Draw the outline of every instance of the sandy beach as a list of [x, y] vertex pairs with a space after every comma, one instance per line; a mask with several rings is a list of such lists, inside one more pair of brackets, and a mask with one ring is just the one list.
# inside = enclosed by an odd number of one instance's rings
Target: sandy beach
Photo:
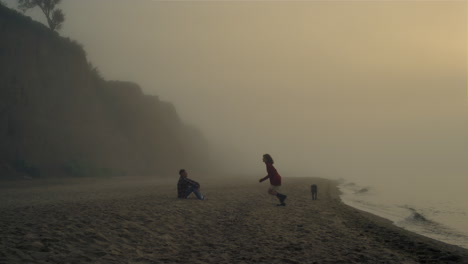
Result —
[[[268, 183], [259, 184], [256, 177], [240, 179], [215, 180], [189, 176], [201, 183], [201, 191], [208, 199], [204, 201], [197, 200], [192, 196], [186, 200], [176, 199], [177, 175], [173, 179], [163, 180], [143, 178], [87, 179], [11, 182], [2, 183], [0, 189], [0, 263], [468, 263], [468, 250], [433, 240], [404, 230], [379, 217], [352, 208], [341, 203], [335, 181], [315, 178], [283, 178], [282, 192], [288, 195], [286, 207], [276, 207], [277, 199], [266, 194]], [[318, 200], [312, 202], [309, 188], [312, 183], [317, 184], [319, 189]]]

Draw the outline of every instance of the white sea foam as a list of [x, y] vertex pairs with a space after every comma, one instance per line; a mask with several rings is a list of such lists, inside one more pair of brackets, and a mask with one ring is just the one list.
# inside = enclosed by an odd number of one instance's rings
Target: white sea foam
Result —
[[461, 202], [453, 196], [444, 198], [444, 196], [436, 197], [425, 192], [419, 192], [419, 196], [414, 196], [419, 190], [413, 190], [406, 192], [404, 187], [392, 192], [380, 186], [372, 186], [362, 185], [350, 182], [343, 182], [339, 187], [342, 192], [341, 199], [347, 204], [354, 207], [391, 220], [395, 225], [431, 238], [468, 249], [468, 207], [466, 203]]

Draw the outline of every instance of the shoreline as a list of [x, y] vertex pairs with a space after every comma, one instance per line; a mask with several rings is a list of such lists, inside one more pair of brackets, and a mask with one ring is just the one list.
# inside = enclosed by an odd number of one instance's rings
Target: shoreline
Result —
[[[450, 223], [441, 222], [433, 218], [429, 215], [423, 214], [425, 207], [418, 207], [418, 205], [401, 205], [385, 200], [386, 203], [382, 203], [382, 197], [379, 197], [375, 192], [371, 195], [363, 194], [352, 189], [350, 189], [349, 184], [338, 184], [338, 187], [341, 192], [340, 199], [347, 205], [352, 207], [386, 219], [390, 221], [396, 226], [417, 234], [424, 236], [452, 245], [458, 246], [468, 250], [468, 237], [463, 230], [449, 225]], [[456, 220], [461, 221], [458, 218]], [[380, 203], [376, 201], [381, 201]]]
[[[34, 182], [14, 187], [0, 187], [0, 208], [3, 212], [0, 216], [0, 262], [13, 263], [64, 263], [96, 262], [101, 263], [184, 263], [356, 263], [468, 263], [468, 250], [441, 242], [395, 226], [391, 221], [347, 205], [341, 200], [337, 183], [332, 180], [316, 178], [283, 178], [282, 192], [288, 195], [287, 206], [282, 208], [274, 206], [277, 202], [275, 198], [267, 195], [268, 183], [259, 184], [257, 177], [240, 179], [224, 178], [193, 178], [201, 183], [202, 193], [207, 197], [206, 201], [175, 199], [176, 179], [127, 178], [90, 180], [83, 183], [75, 181], [36, 186]], [[311, 201], [309, 188], [312, 183], [319, 185], [318, 201]]]

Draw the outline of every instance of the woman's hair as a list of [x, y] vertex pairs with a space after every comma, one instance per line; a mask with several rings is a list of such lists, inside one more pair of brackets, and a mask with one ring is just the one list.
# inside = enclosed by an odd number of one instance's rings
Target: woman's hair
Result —
[[263, 157], [265, 158], [266, 162], [271, 163], [273, 164], [274, 162], [273, 158], [268, 154], [264, 154]]
[[185, 172], [185, 169], [180, 169], [179, 171], [179, 175], [182, 175], [183, 172]]

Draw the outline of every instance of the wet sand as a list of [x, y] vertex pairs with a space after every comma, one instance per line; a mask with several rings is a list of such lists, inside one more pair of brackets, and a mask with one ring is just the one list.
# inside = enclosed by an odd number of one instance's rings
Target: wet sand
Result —
[[[188, 200], [175, 199], [177, 176], [169, 180], [134, 178], [61, 180], [0, 183], [0, 263], [468, 263], [468, 250], [453, 246], [406, 231], [393, 225], [387, 220], [352, 208], [342, 203], [335, 182], [316, 178], [283, 178], [282, 192], [288, 195], [286, 207], [276, 207], [277, 199], [267, 194], [268, 182], [259, 184], [257, 178], [234, 180], [220, 180], [193, 178], [202, 184], [201, 192], [208, 198], [204, 201], [197, 200], [192, 196]], [[313, 182], [318, 185], [318, 200], [311, 201], [310, 186]]]

